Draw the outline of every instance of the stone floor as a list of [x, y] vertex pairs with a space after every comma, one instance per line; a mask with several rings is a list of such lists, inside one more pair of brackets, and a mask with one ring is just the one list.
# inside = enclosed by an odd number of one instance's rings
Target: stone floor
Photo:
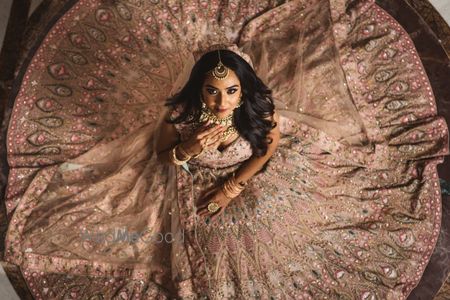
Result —
[[444, 18], [449, 25], [450, 23], [450, 1], [446, 0], [432, 0], [430, 1], [433, 5], [439, 12]]
[[[0, 265], [0, 299], [5, 300], [13, 300], [20, 299], [15, 292], [8, 279], [2, 267]], [[2, 46], [8, 19], [9, 12], [12, 4], [13, 0], [1, 0], [0, 3], [0, 50]], [[439, 12], [444, 18], [446, 22], [450, 24], [450, 1], [446, 0], [429, 0], [433, 5]], [[43, 0], [32, 0], [30, 14], [31, 14], [42, 1]]]

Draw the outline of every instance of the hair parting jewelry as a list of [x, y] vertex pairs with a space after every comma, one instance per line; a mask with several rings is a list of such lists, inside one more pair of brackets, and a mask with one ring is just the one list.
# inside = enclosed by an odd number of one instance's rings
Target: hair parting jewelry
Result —
[[229, 71], [229, 69], [221, 62], [220, 51], [221, 50], [217, 50], [219, 59], [218, 63], [215, 68], [211, 71], [211, 73], [215, 79], [219, 80], [223, 80], [228, 77]]

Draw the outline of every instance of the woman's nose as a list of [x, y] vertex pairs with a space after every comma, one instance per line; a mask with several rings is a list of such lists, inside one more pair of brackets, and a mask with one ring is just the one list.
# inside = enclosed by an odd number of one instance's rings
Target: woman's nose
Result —
[[217, 103], [219, 106], [223, 106], [223, 105], [226, 101], [226, 99], [227, 97], [221, 93], [220, 92], [217, 98]]

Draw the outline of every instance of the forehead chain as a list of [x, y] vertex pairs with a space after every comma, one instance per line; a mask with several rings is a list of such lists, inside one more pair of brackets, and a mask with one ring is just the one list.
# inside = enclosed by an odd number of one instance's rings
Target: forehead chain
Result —
[[224, 79], [228, 76], [229, 72], [229, 69], [222, 63], [220, 54], [220, 50], [218, 50], [218, 55], [219, 59], [218, 63], [214, 69], [213, 68], [212, 73], [213, 77], [219, 80], [223, 80]]

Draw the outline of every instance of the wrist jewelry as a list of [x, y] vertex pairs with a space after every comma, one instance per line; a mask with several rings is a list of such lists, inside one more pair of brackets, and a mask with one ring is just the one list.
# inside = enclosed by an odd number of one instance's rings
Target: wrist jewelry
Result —
[[181, 153], [184, 157], [188, 157], [189, 159], [193, 158], [197, 158], [199, 156], [204, 152], [204, 148], [203, 147], [199, 154], [193, 155], [189, 154], [182, 146], [181, 144], [179, 147], [179, 149]]
[[174, 164], [178, 165], [182, 165], [187, 162], [190, 158], [190, 157], [184, 160], [179, 160], [176, 156], [176, 150], [179, 145], [178, 143], [172, 150], [171, 160]]
[[245, 188], [246, 184], [242, 185], [236, 181], [235, 174], [234, 174], [227, 180], [226, 180], [222, 187], [222, 190], [226, 197], [231, 199], [237, 197]]
[[201, 152], [195, 155], [191, 157], [193, 158], [196, 158], [202, 154], [204, 152], [205, 148], [201, 148], [203, 149], [200, 151]]
[[178, 147], [179, 152], [183, 155], [182, 156], [186, 158], [187, 159], [189, 159], [193, 156], [189, 154], [185, 151], [185, 150], [181, 144], [179, 144]]

